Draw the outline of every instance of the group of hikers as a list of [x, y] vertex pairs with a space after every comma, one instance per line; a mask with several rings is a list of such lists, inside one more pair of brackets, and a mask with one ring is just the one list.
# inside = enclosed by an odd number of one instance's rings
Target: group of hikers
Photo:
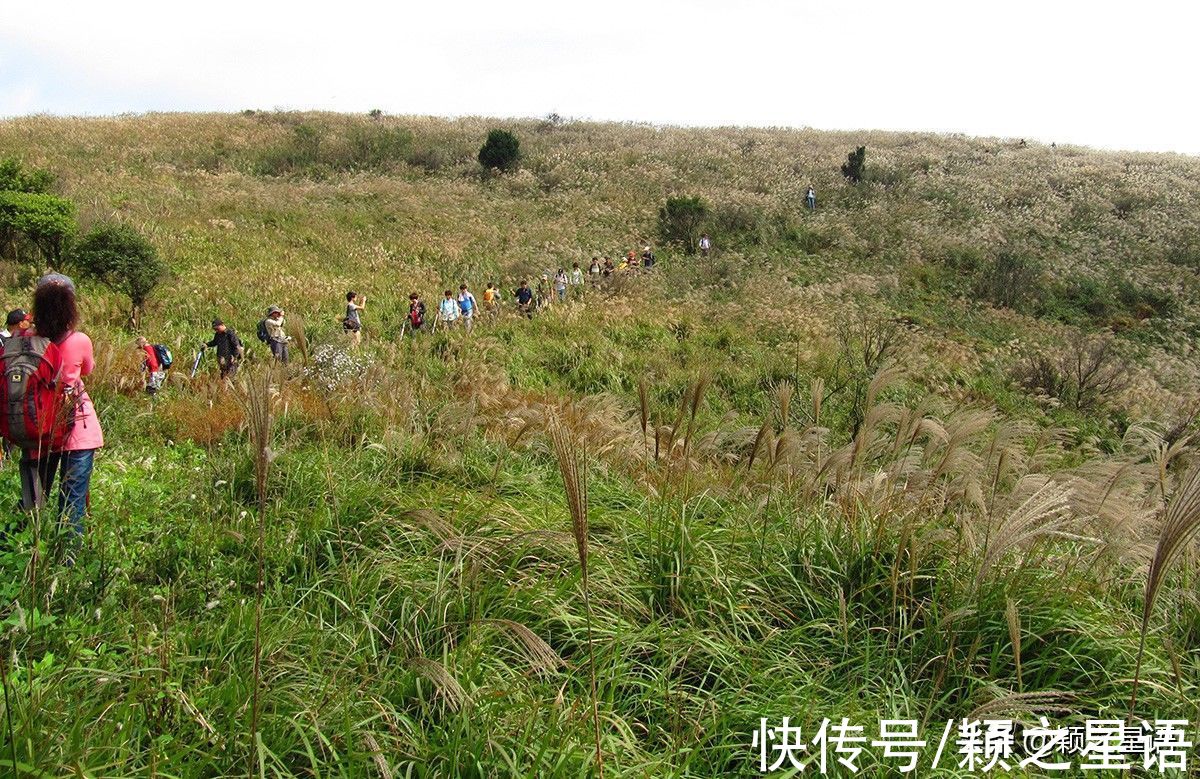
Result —
[[[61, 273], [48, 273], [37, 281], [30, 312], [18, 308], [8, 312], [4, 329], [0, 331], [0, 365], [5, 370], [0, 385], [0, 433], [4, 440], [3, 459], [18, 459], [21, 484], [20, 511], [42, 509], [57, 480], [57, 502], [60, 519], [76, 541], [67, 552], [67, 563], [73, 561], [76, 544], [83, 534], [95, 454], [105, 444], [99, 419], [82, 380], [96, 367], [91, 339], [80, 330], [75, 283]], [[596, 255], [585, 271], [578, 262], [541, 275], [533, 286], [524, 278], [512, 292], [516, 313], [527, 318], [548, 307], [582, 295], [586, 286], [599, 286], [615, 275], [654, 269], [657, 259], [648, 244], [641, 252], [630, 251], [617, 261]], [[478, 316], [493, 319], [500, 314], [505, 295], [496, 281], [488, 284], [479, 303], [466, 283], [444, 291], [430, 324], [425, 302], [416, 291], [409, 296], [409, 308], [404, 327], [410, 332], [439, 328], [472, 330]], [[191, 369], [194, 376], [207, 350], [214, 350], [221, 380], [232, 380], [246, 354], [246, 346], [233, 328], [218, 318], [211, 321], [212, 337], [201, 344]], [[148, 395], [157, 394], [174, 362], [169, 347], [140, 336], [136, 340]], [[291, 338], [286, 332], [283, 308], [272, 304], [257, 325], [257, 338], [267, 345], [274, 360], [286, 365]], [[367, 296], [349, 290], [341, 325], [353, 348], [360, 344]], [[698, 242], [701, 253], [708, 256], [713, 244], [706, 234]]]

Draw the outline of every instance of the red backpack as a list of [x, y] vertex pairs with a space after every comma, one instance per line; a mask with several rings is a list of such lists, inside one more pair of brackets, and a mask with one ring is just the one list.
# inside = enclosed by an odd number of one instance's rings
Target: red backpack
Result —
[[0, 436], [14, 445], [30, 452], [36, 457], [44, 453], [61, 450], [74, 427], [76, 396], [60, 385], [61, 355], [58, 346], [46, 338], [37, 336], [21, 336], [8, 339], [0, 353], [0, 367], [4, 368], [0, 381]]

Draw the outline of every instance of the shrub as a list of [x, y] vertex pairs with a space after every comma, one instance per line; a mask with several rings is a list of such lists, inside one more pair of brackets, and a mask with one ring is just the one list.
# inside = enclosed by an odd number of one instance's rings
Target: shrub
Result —
[[500, 129], [493, 129], [489, 133], [486, 141], [480, 149], [478, 159], [481, 165], [486, 169], [498, 169], [505, 172], [515, 169], [519, 162], [520, 158], [519, 140], [510, 132]]
[[852, 183], [857, 183], [863, 178], [865, 171], [866, 146], [858, 146], [856, 150], [850, 153], [847, 158], [847, 162], [841, 166], [841, 171], [844, 177]]
[[975, 285], [975, 291], [978, 296], [999, 306], [1015, 309], [1023, 309], [1030, 301], [1041, 297], [1043, 286], [1040, 267], [1031, 257], [1019, 252], [1006, 250], [998, 253], [984, 268]]
[[1089, 336], [1080, 335], [1069, 342], [1066, 349], [1056, 359], [1040, 351], [1030, 355], [1014, 372], [1014, 377], [1026, 390], [1045, 394], [1057, 399], [1070, 408], [1085, 412], [1098, 408], [1131, 384], [1129, 365], [1116, 349], [1115, 339], [1111, 335]]
[[27, 171], [17, 159], [7, 158], [0, 160], [0, 191], [6, 191], [36, 194], [46, 194], [53, 181], [53, 176], [48, 170], [38, 169]]
[[47, 260], [56, 263], [61, 257], [66, 242], [76, 229], [73, 204], [66, 199], [47, 194], [15, 191], [0, 191], [0, 256], [19, 259], [21, 242], [29, 243]]
[[85, 274], [96, 279], [114, 291], [128, 296], [131, 302], [130, 323], [135, 329], [141, 313], [151, 293], [166, 274], [168, 270], [152, 244], [131, 227], [115, 224], [97, 224], [85, 235], [74, 249], [71, 256], [72, 263]]
[[708, 218], [710, 213], [708, 206], [701, 198], [693, 196], [669, 197], [659, 213], [659, 231], [663, 242], [681, 242], [689, 253], [693, 253], [703, 225]]
[[349, 156], [344, 165], [335, 165], [334, 167], [357, 169], [364, 168], [369, 169], [385, 167], [393, 163], [407, 159], [413, 138], [411, 131], [401, 128], [357, 126], [351, 129], [349, 136]]

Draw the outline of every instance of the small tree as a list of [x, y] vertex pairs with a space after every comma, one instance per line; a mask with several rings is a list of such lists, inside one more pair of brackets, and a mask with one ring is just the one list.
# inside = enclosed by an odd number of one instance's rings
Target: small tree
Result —
[[841, 171], [844, 177], [852, 183], [857, 184], [863, 177], [865, 169], [866, 146], [858, 146], [856, 150], [850, 153], [847, 158], [847, 162], [841, 166]]
[[519, 163], [520, 157], [519, 140], [511, 132], [501, 129], [493, 129], [489, 133], [486, 141], [481, 148], [478, 155], [479, 162], [486, 169], [498, 169], [505, 172], [515, 169]]
[[78, 243], [71, 255], [72, 263], [84, 273], [95, 278], [114, 291], [127, 295], [131, 300], [130, 323], [135, 329], [148, 297], [167, 272], [167, 268], [152, 245], [134, 229], [124, 225], [97, 224]]
[[60, 259], [66, 239], [75, 231], [74, 208], [70, 201], [47, 193], [54, 177], [47, 171], [40, 169], [26, 170], [16, 159], [2, 159], [0, 163], [0, 256], [18, 259], [22, 243], [31, 244], [46, 260], [55, 263]]
[[659, 227], [660, 235], [664, 242], [678, 242], [684, 245], [688, 253], [694, 253], [700, 232], [710, 213], [708, 206], [701, 198], [694, 196], [669, 197], [659, 213]]
[[34, 246], [44, 259], [56, 264], [61, 258], [67, 238], [75, 232], [74, 206], [70, 201], [53, 195], [7, 191], [0, 191], [0, 256], [19, 258], [19, 248], [23, 239]]

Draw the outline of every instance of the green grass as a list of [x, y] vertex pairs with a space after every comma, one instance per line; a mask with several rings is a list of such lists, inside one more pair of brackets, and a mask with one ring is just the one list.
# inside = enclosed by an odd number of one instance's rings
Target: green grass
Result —
[[[811, 731], [825, 716], [876, 728], [880, 718], [916, 718], [932, 740], [949, 717], [1046, 715], [1060, 723], [1126, 716], [1139, 639], [1143, 584], [1160, 508], [1195, 455], [1189, 441], [1165, 458], [1162, 435], [1196, 400], [1189, 335], [1197, 320], [1195, 279], [1179, 259], [1200, 202], [1200, 166], [1190, 158], [1012, 147], [996, 141], [933, 136], [567, 124], [553, 129], [516, 121], [524, 170], [497, 179], [481, 176], [473, 160], [490, 122], [259, 113], [237, 116], [152, 116], [102, 120], [17, 119], [0, 123], [0, 152], [52, 170], [85, 224], [114, 217], [143, 229], [173, 268], [142, 323], [150, 338], [171, 344], [182, 367], [216, 315], [235, 325], [252, 350], [244, 377], [256, 378], [265, 359], [253, 326], [271, 302], [302, 321], [309, 348], [340, 344], [336, 321], [347, 288], [366, 292], [364, 370], [345, 377], [297, 363], [277, 389], [264, 529], [261, 640], [255, 648], [257, 488], [241, 389], [222, 390], [207, 366], [194, 383], [177, 374], [154, 402], [142, 395], [124, 301], [80, 277], [83, 324], [98, 346], [92, 391], [108, 442], [97, 463], [88, 533], [77, 566], [63, 567], [54, 519], [3, 513], [0, 572], [6, 700], [0, 765], [20, 776], [595, 776], [588, 632], [571, 518], [547, 430], [556, 417], [594, 454], [589, 481], [590, 592], [601, 738], [606, 776], [757, 776], [750, 739], [761, 718], [791, 717]], [[434, 303], [447, 285], [516, 282], [651, 241], [658, 207], [671, 194], [700, 194], [713, 207], [718, 254], [707, 262], [664, 245], [656, 275], [617, 283], [527, 321], [511, 315], [474, 332], [400, 337], [410, 290]], [[1076, 331], [1096, 329], [1142, 304], [1162, 309], [1119, 334], [1137, 381], [1095, 407], [1075, 411], [1024, 391], [1012, 377], [1027, 350], [1067, 350]], [[1154, 610], [1137, 715], [1198, 719], [1194, 556], [1173, 570]], [[1047, 289], [1076, 292], [1015, 312], [979, 299], [979, 273], [1006, 244], [1036, 253]], [[858, 189], [841, 183], [836, 166], [861, 141], [883, 169]], [[39, 266], [0, 264], [7, 300], [25, 302]], [[863, 753], [863, 776], [891, 776], [881, 756]], [[254, 656], [261, 659], [258, 734], [253, 733]], [[809, 215], [798, 208], [810, 178], [822, 208]], [[0, 468], [0, 495], [17, 495], [16, 470]], [[926, 750], [920, 775], [966, 776], [952, 764], [931, 771]], [[1137, 279], [1120, 300], [1115, 278]]]

